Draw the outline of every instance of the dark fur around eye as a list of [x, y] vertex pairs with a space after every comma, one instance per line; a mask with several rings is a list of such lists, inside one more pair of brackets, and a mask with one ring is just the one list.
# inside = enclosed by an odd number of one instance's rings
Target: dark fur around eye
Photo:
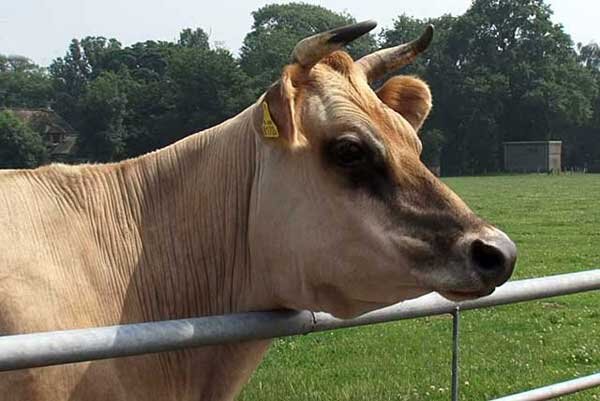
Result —
[[334, 139], [325, 145], [325, 157], [329, 165], [333, 166], [347, 181], [351, 188], [362, 188], [366, 189], [374, 195], [382, 195], [389, 183], [386, 165], [383, 157], [374, 145], [373, 147], [368, 143], [354, 135], [347, 134]]
[[361, 140], [353, 136], [344, 136], [334, 141], [330, 146], [330, 154], [334, 163], [339, 167], [347, 169], [359, 168], [367, 162], [368, 162], [368, 152]]

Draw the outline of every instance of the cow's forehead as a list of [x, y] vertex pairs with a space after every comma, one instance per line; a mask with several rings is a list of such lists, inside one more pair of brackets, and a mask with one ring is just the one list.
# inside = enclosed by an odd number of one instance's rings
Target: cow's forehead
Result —
[[352, 60], [346, 53], [336, 52], [312, 69], [306, 85], [307, 92], [303, 100], [309, 103], [305, 118], [317, 120], [324, 129], [320, 130], [322, 135], [329, 136], [334, 136], [346, 130], [357, 130], [361, 133], [367, 133], [375, 136], [383, 145], [389, 153], [394, 154], [406, 152], [420, 154], [421, 148], [421, 143], [414, 129], [405, 118], [382, 102], [370, 86], [361, 72], [357, 69]]

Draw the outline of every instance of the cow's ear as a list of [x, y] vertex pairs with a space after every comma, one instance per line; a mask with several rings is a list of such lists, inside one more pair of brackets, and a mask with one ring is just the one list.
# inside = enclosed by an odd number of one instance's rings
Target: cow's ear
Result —
[[427, 84], [418, 78], [407, 76], [396, 76], [389, 79], [377, 92], [378, 97], [388, 106], [403, 116], [413, 127], [417, 131], [421, 128], [431, 109], [432, 105], [432, 100], [431, 93]]
[[262, 133], [265, 138], [270, 139], [274, 139], [278, 138], [288, 142], [291, 146], [295, 144], [299, 141], [295, 112], [295, 104], [294, 99], [296, 91], [292, 82], [292, 72], [288, 69], [284, 69], [281, 79], [270, 87], [267, 91], [261, 104], [262, 110]]

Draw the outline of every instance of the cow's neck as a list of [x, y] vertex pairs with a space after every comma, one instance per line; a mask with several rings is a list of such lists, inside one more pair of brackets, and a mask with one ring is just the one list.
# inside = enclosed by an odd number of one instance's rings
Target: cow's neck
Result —
[[265, 294], [264, 281], [255, 278], [250, 264], [247, 238], [249, 206], [256, 161], [256, 136], [253, 117], [258, 110], [253, 106], [236, 117], [216, 127], [190, 137], [162, 150], [141, 158], [135, 162], [136, 180], [139, 185], [139, 216], [137, 217], [142, 249], [129, 286], [135, 286], [136, 296], [141, 296], [148, 318], [180, 317], [204, 314], [215, 314], [257, 309], [268, 307], [262, 298]]
[[259, 110], [253, 106], [236, 117], [218, 126], [194, 135], [166, 148], [139, 158], [112, 165], [87, 168], [90, 178], [82, 188], [94, 197], [93, 202], [84, 202], [98, 239], [107, 277], [98, 279], [110, 283], [107, 290], [123, 300], [122, 322], [226, 313], [267, 308], [265, 282], [254, 275], [250, 264], [247, 240], [248, 212], [256, 160], [256, 135], [252, 117]]

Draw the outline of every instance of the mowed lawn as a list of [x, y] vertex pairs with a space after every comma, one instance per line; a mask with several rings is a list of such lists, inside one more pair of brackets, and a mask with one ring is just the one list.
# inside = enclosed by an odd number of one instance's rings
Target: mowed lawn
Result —
[[[432, 317], [277, 340], [238, 400], [303, 400], [450, 400], [451, 319], [447, 317]], [[463, 313], [461, 323], [461, 400], [483, 400], [600, 371], [600, 292], [594, 292]], [[543, 276], [600, 267], [600, 175], [525, 175], [513, 176], [450, 178], [445, 180], [475, 211], [507, 232], [519, 246], [519, 258], [514, 279]], [[600, 388], [567, 397], [571, 400], [600, 400]]]

